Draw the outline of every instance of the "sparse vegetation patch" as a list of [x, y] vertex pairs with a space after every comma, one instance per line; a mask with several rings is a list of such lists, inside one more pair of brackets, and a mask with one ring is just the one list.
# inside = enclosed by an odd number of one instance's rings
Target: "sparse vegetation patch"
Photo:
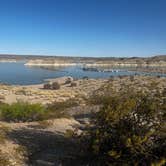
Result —
[[40, 104], [32, 104], [24, 102], [18, 102], [10, 105], [8, 104], [1, 104], [0, 107], [0, 120], [6, 121], [11, 122], [9, 121], [16, 122], [23, 122], [27, 121], [42, 120], [46, 111], [45, 107]]

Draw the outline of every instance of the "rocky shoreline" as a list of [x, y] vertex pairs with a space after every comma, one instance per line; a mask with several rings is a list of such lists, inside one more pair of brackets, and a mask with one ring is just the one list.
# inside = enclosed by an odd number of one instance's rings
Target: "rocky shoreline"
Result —
[[16, 63], [18, 61], [14, 59], [13, 60], [1, 59], [0, 58], [0, 63]]
[[132, 71], [152, 72], [166, 73], [166, 56], [155, 56], [157, 57], [141, 58], [83, 58], [77, 59], [79, 58], [55, 58], [37, 59], [29, 60], [24, 64], [27, 66], [36, 66], [40, 67], [45, 66], [54, 67], [78, 66], [84, 67], [82, 68], [85, 69], [93, 69], [90, 71], [96, 71], [102, 69], [100, 68], [104, 68], [104, 70], [112, 70], [116, 68], [132, 68]]
[[95, 63], [87, 63], [89, 62], [81, 63], [72, 63], [74, 62], [69, 63], [65, 63], [60, 61], [55, 61], [35, 60], [31, 60], [26, 63], [25, 64], [25, 65], [30, 66], [70, 66], [79, 65], [83, 65], [87, 67], [166, 67], [166, 62], [162, 61], [163, 62], [156, 62], [148, 64], [144, 62], [142, 63], [130, 62], [126, 62], [124, 63], [120, 61], [119, 62], [113, 61], [111, 61], [107, 63], [102, 62], [98, 63], [94, 62]]

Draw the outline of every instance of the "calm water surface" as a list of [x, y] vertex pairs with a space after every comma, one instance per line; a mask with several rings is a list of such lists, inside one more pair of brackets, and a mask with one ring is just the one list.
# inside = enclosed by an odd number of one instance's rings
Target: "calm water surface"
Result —
[[[26, 85], [42, 83], [45, 80], [43, 79], [54, 78], [64, 76], [71, 76], [75, 78], [81, 78], [85, 76], [87, 76], [90, 78], [106, 78], [111, 76], [126, 75], [133, 75], [137, 72], [129, 72], [125, 70], [120, 72], [103, 72], [87, 71], [83, 71], [81, 67], [79, 66], [70, 67], [60, 68], [56, 68], [48, 69], [37, 67], [32, 67], [24, 66], [24, 62], [18, 62], [16, 63], [0, 63], [0, 82], [11, 84]], [[140, 72], [136, 74], [146, 74], [144, 73], [140, 73]]]

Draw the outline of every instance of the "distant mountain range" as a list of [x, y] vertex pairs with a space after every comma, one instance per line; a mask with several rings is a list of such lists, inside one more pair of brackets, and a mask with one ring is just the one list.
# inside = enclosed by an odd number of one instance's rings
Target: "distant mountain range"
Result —
[[4, 54], [0, 54], [0, 62], [5, 62], [10, 61], [8, 62], [26, 61], [25, 63], [26, 65], [37, 66], [35, 65], [42, 66], [48, 66], [69, 65], [75, 65], [79, 63], [91, 66], [104, 66], [108, 65], [115, 66], [156, 66], [166, 67], [166, 55], [162, 55], [150, 57], [128, 57], [130, 58], [124, 57], [125, 58], [119, 57], [121, 58], [115, 57], [68, 57], [52, 56], [32, 55], [16, 55]]
[[166, 58], [166, 55], [160, 55], [149, 57], [127, 57], [129, 58], [125, 57], [80, 57], [64, 56], [55, 56], [39, 55], [23, 55], [7, 54], [0, 54], [0, 59], [10, 59], [21, 60], [38, 59], [53, 59], [70, 60], [100, 60], [98, 61], [103, 60], [117, 60], [132, 59], [136, 59], [149, 60], [153, 60], [157, 61], [164, 60], [165, 62]]

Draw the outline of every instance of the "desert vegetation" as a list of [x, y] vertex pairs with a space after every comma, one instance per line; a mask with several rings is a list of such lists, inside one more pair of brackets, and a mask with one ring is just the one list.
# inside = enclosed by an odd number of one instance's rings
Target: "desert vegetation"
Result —
[[[103, 166], [112, 165], [136, 165], [161, 166], [165, 164], [166, 155], [165, 148], [165, 125], [166, 97], [165, 78], [157, 77], [124, 76], [122, 77], [112, 77], [108, 79], [87, 79], [75, 80], [77, 87], [70, 87], [73, 81], [61, 84], [61, 88], [56, 90], [50, 89], [43, 89], [42, 86], [33, 88], [29, 87], [14, 87], [5, 85], [1, 86], [2, 99], [0, 105], [0, 165], [43, 165], [81, 165]], [[37, 96], [46, 100], [53, 99], [50, 103], [31, 102], [20, 100], [13, 103], [4, 103], [5, 94], [9, 91], [13, 93], [17, 93], [16, 96], [27, 96], [25, 97]], [[61, 101], [55, 100], [62, 95], [66, 99]], [[68, 97], [67, 93], [71, 93], [76, 94], [73, 96]]]
[[40, 120], [44, 117], [44, 113], [46, 112], [45, 108], [42, 105], [38, 104], [31, 104], [22, 102], [18, 102], [10, 105], [8, 104], [1, 104], [0, 107], [0, 118], [2, 121], [6, 121], [21, 122], [29, 121]]
[[97, 112], [92, 120], [91, 126], [88, 132], [84, 135], [86, 138], [84, 143], [88, 145], [87, 154], [92, 157], [90, 161], [96, 161], [91, 164], [95, 165], [97, 162], [99, 166], [100, 165], [164, 165], [166, 161], [165, 144], [165, 120], [166, 102], [165, 98], [164, 91], [160, 92], [158, 91], [154, 93], [142, 92], [144, 91], [135, 92], [129, 88], [127, 89], [122, 89], [118, 92], [114, 92], [108, 85], [105, 89], [107, 93], [103, 93], [92, 97], [91, 104], [98, 104], [102, 106], [99, 112]]
[[54, 82], [52, 83], [45, 83], [43, 86], [44, 89], [49, 89], [56, 90], [60, 89], [60, 84], [58, 82]]
[[33, 104], [25, 102], [20, 101], [16, 103], [11, 104], [11, 105], [3, 103], [0, 104], [0, 119], [1, 121], [14, 122], [26, 122], [39, 121], [43, 120], [56, 118], [69, 117], [68, 113], [63, 111], [66, 109], [75, 106], [79, 105], [78, 104], [74, 99], [70, 99], [64, 102], [54, 102], [45, 106], [42, 105], [38, 103], [37, 104]]

